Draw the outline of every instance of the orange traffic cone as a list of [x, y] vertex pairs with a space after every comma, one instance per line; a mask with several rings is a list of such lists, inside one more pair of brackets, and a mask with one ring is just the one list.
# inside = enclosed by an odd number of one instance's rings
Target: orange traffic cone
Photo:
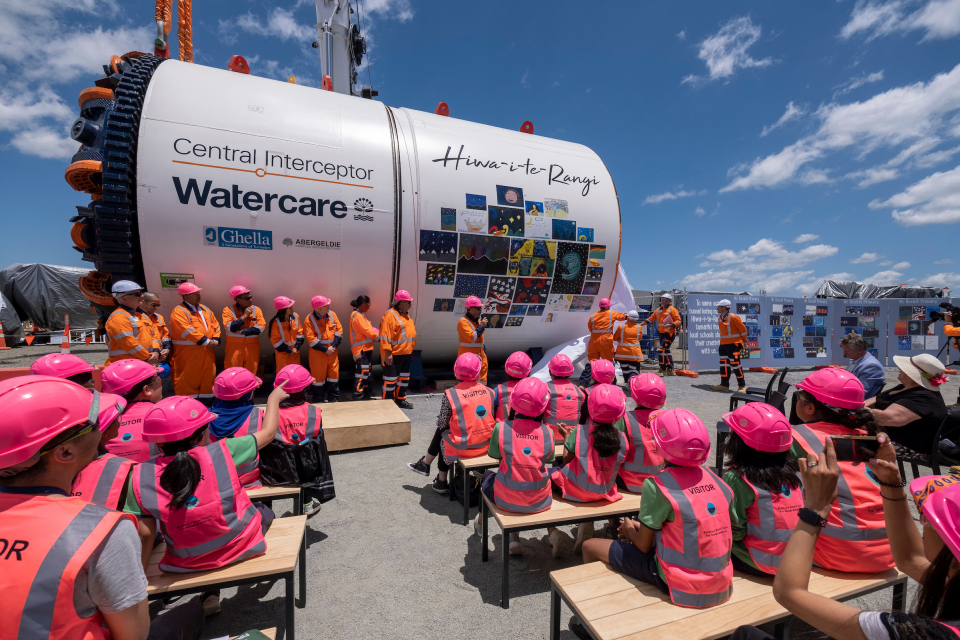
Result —
[[5, 337], [2, 330], [2, 327], [0, 327], [0, 350], [8, 350], [11, 348], [7, 346], [6, 347]]
[[62, 339], [61, 346], [60, 354], [70, 354], [70, 341], [69, 318], [69, 314], [65, 314], [65, 326]]

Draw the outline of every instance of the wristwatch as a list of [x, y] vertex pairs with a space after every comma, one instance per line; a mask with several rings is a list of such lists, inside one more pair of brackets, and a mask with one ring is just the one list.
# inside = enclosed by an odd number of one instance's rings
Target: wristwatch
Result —
[[813, 526], [825, 527], [827, 524], [827, 520], [819, 515], [820, 514], [815, 511], [805, 507], [799, 510], [798, 515], [799, 519], [804, 522]]

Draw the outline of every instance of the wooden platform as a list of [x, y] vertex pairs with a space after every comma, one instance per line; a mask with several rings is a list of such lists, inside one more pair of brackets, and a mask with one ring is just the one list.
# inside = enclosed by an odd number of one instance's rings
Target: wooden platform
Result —
[[341, 451], [371, 447], [409, 443], [411, 439], [411, 421], [392, 400], [370, 400], [366, 401], [341, 402], [316, 405], [321, 412], [323, 429], [328, 451]]

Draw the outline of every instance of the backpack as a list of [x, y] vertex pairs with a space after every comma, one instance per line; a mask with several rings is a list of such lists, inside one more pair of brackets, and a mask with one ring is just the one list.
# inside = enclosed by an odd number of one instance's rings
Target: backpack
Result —
[[[467, 482], [469, 498], [469, 507], [475, 507], [479, 506], [482, 480], [474, 475], [469, 473]], [[456, 482], [452, 484], [449, 494], [451, 501], [455, 500], [461, 504], [464, 504], [463, 485], [462, 479], [458, 477]]]

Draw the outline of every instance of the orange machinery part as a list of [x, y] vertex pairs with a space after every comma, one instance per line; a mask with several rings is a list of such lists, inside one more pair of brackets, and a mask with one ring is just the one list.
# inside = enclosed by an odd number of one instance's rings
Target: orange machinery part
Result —
[[96, 271], [90, 271], [87, 275], [80, 278], [78, 282], [81, 292], [87, 299], [96, 304], [107, 307], [113, 307], [118, 305], [114, 299], [104, 288], [105, 283], [109, 280], [110, 276], [106, 274]]
[[775, 374], [779, 371], [777, 369], [769, 367], [752, 367], [747, 370], [753, 372], [758, 372], [771, 374]]
[[85, 249], [91, 248], [83, 241], [82, 234], [83, 230], [87, 225], [85, 222], [79, 221], [72, 225], [71, 232], [71, 239], [78, 248]]
[[102, 162], [93, 160], [79, 160], [69, 165], [64, 174], [65, 179], [69, 185], [77, 191], [84, 191], [92, 194], [102, 192], [101, 187], [95, 184], [90, 176], [95, 173], [102, 173]]
[[88, 87], [81, 91], [78, 97], [78, 105], [82, 107], [85, 102], [89, 100], [96, 99], [115, 100], [115, 95], [113, 90], [107, 88], [97, 87]]
[[694, 371], [688, 370], [675, 370], [676, 375], [691, 378], [699, 378], [699, 373]]

